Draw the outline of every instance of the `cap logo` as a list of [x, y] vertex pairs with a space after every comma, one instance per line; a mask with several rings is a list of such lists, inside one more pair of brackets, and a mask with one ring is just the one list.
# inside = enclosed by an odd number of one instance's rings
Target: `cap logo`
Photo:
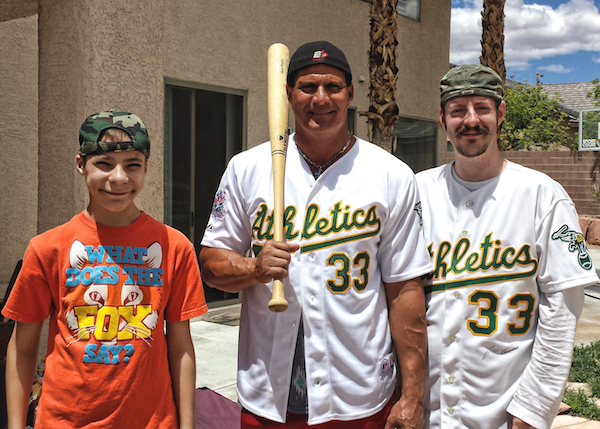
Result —
[[347, 83], [350, 84], [352, 80], [352, 75], [350, 67], [344, 54], [339, 48], [326, 41], [316, 41], [303, 44], [298, 48], [290, 58], [286, 82], [291, 87], [295, 86], [296, 74], [302, 69], [316, 65], [327, 65], [340, 70], [344, 73]]
[[326, 58], [328, 55], [328, 53], [323, 50], [318, 50], [313, 53], [313, 61], [316, 60], [320, 60]]

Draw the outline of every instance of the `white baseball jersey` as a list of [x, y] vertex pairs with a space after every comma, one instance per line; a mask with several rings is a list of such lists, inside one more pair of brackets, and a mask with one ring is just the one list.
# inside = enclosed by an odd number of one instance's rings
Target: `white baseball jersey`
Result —
[[[426, 281], [429, 356], [425, 403], [426, 419], [430, 428], [506, 428], [509, 416], [505, 410], [513, 398], [523, 373], [531, 358], [538, 322], [539, 303], [542, 295], [590, 284], [599, 281], [579, 227], [578, 217], [571, 199], [560, 185], [542, 173], [508, 162], [503, 173], [473, 192], [460, 185], [452, 176], [452, 163], [416, 174], [423, 203], [424, 234], [434, 266], [432, 277]], [[538, 391], [522, 406], [534, 413], [547, 413], [540, 397], [552, 394], [537, 384]], [[559, 392], [547, 401], [557, 407], [560, 400]]]
[[[384, 284], [416, 278], [431, 271], [430, 260], [422, 237], [419, 196], [413, 173], [404, 163], [371, 143], [358, 139], [352, 148], [315, 180], [306, 162], [300, 158], [292, 135], [287, 153], [285, 180], [285, 213], [286, 241], [300, 244], [301, 249], [292, 255], [288, 278], [284, 280], [285, 296], [290, 304], [286, 312], [272, 313], [267, 306], [272, 294], [272, 284], [257, 284], [243, 291], [238, 362], [238, 394], [240, 403], [251, 412], [277, 422], [285, 422], [293, 359], [299, 320], [303, 314], [309, 425], [333, 420], [354, 420], [371, 416], [382, 409], [393, 393], [395, 369]], [[235, 156], [224, 173], [202, 245], [233, 250], [245, 256], [250, 249], [255, 256], [267, 239], [272, 239], [272, 222], [273, 196], [270, 145], [266, 143]]]

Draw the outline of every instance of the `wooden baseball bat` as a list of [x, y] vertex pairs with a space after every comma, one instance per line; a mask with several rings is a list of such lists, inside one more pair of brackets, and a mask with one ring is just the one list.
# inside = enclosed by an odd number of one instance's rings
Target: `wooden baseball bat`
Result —
[[[286, 82], [289, 59], [289, 49], [284, 44], [276, 43], [269, 47], [268, 52], [268, 115], [272, 163], [274, 191], [274, 208], [273, 213], [274, 241], [284, 241], [283, 230], [284, 190], [285, 165], [288, 140], [288, 115], [289, 107], [286, 90]], [[268, 302], [269, 309], [274, 312], [281, 312], [287, 309], [288, 304], [284, 296], [284, 288], [282, 279], [275, 278], [273, 284], [272, 299]]]

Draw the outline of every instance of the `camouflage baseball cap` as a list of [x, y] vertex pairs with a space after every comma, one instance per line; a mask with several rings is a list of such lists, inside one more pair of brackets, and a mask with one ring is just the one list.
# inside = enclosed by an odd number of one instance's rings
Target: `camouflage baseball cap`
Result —
[[502, 80], [497, 73], [490, 68], [479, 64], [472, 64], [470, 65], [464, 65], [450, 69], [446, 75], [441, 80], [440, 86], [441, 96], [441, 105], [443, 106], [452, 98], [467, 96], [485, 96], [500, 102], [503, 98], [503, 85]]
[[[133, 113], [110, 110], [90, 115], [82, 124], [79, 133], [79, 141], [80, 145], [79, 154], [82, 156], [92, 155], [112, 151], [116, 152], [130, 150], [136, 150], [141, 152], [147, 157], [149, 157], [150, 149], [150, 142], [146, 127], [140, 118]], [[131, 137], [131, 141], [123, 142], [101, 142], [99, 141], [103, 131], [110, 128], [117, 128], [123, 130]]]

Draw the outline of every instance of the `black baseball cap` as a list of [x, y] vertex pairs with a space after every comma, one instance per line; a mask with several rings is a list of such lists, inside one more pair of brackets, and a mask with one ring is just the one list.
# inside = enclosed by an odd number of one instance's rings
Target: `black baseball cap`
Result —
[[352, 76], [349, 64], [343, 52], [338, 48], [332, 44], [326, 41], [313, 41], [305, 44], [299, 47], [294, 53], [291, 58], [288, 69], [287, 80], [288, 85], [293, 86], [297, 72], [312, 65], [323, 64], [334, 67], [344, 72], [348, 86], [352, 81]]

